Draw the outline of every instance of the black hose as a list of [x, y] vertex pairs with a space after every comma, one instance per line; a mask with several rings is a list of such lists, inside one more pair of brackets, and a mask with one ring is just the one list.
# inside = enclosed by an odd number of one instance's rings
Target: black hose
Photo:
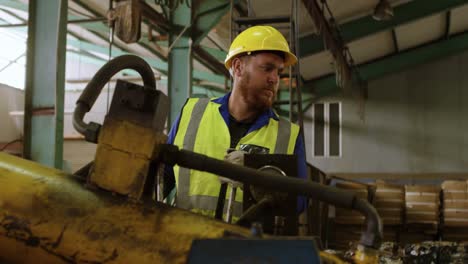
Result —
[[293, 192], [299, 194], [308, 195], [313, 192], [314, 197], [322, 201], [328, 202], [344, 208], [352, 208], [356, 195], [352, 192], [340, 190], [329, 186], [325, 186], [312, 182], [290, 177], [279, 176], [250, 168], [236, 165], [208, 157], [208, 156], [184, 150], [180, 150], [175, 146], [166, 144], [161, 146], [161, 157], [163, 162], [169, 165], [178, 165], [189, 168], [212, 173], [238, 181], [266, 188], [272, 190], [280, 190], [284, 192]]
[[333, 187], [321, 185], [317, 183], [291, 177], [285, 177], [276, 175], [246, 167], [237, 165], [196, 153], [185, 150], [179, 150], [177, 146], [165, 144], [160, 147], [160, 160], [165, 163], [171, 166], [176, 164], [180, 166], [193, 169], [212, 173], [241, 182], [263, 187], [267, 189], [276, 190], [307, 196], [339, 207], [356, 210], [362, 213], [366, 218], [367, 224], [367, 228], [362, 238], [363, 245], [375, 248], [379, 248], [382, 238], [382, 223], [374, 207], [366, 201], [359, 198], [354, 192], [339, 190]]
[[366, 229], [362, 235], [360, 243], [365, 246], [371, 247], [377, 249], [378, 249], [382, 241], [383, 227], [382, 221], [378, 214], [377, 210], [367, 201], [363, 199], [356, 199], [355, 205], [352, 208], [360, 212], [365, 215], [366, 219]]
[[91, 129], [90, 124], [86, 124], [83, 120], [85, 114], [91, 109], [106, 83], [118, 72], [125, 69], [131, 69], [137, 71], [141, 76], [145, 87], [156, 90], [156, 82], [153, 71], [148, 63], [140, 57], [133, 55], [122, 55], [109, 61], [102, 67], [98, 71], [84, 89], [80, 97], [77, 101], [75, 110], [73, 116], [73, 126], [81, 134], [86, 136], [86, 131]]
[[89, 125], [85, 123], [83, 119], [84, 119], [84, 115], [89, 111], [89, 109], [85, 104], [77, 102], [73, 115], [73, 122], [72, 122], [75, 129], [81, 134], [86, 136], [86, 131]]

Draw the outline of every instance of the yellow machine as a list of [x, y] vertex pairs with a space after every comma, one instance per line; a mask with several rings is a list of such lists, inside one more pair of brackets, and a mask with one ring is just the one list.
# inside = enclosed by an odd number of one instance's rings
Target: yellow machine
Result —
[[[198, 263], [202, 260], [214, 263], [223, 258], [222, 250], [227, 249], [224, 260], [235, 258], [234, 262], [252, 263], [262, 258], [261, 252], [267, 252], [272, 263], [285, 263], [274, 257], [285, 247], [298, 250], [293, 259], [308, 259], [307, 263], [341, 263], [335, 256], [319, 251], [304, 238], [253, 237], [250, 230], [169, 206], [154, 200], [156, 173], [161, 163], [211, 172], [235, 180], [269, 189], [303, 195], [362, 212], [367, 217], [367, 228], [361, 239], [362, 245], [356, 255], [356, 263], [377, 263], [377, 249], [381, 243], [382, 224], [374, 208], [365, 201], [357, 198], [355, 194], [338, 190], [302, 180], [278, 176], [214, 159], [165, 144], [166, 136], [162, 133], [167, 114], [168, 102], [166, 96], [155, 89], [154, 77], [150, 67], [142, 59], [135, 56], [127, 55], [113, 59], [101, 68], [85, 89], [77, 104], [74, 116], [74, 126], [87, 140], [98, 144], [94, 161], [73, 175], [42, 166], [36, 163], [0, 153], [0, 262], [15, 263]], [[90, 110], [102, 88], [115, 73], [128, 68], [138, 71], [143, 76], [144, 86], [118, 81], [109, 113], [102, 126], [94, 123], [85, 123], [82, 118]]]

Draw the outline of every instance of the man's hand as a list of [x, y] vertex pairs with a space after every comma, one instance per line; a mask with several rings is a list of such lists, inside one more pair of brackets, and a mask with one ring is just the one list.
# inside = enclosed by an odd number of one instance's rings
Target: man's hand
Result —
[[[231, 163], [242, 166], [244, 165], [244, 155], [246, 152], [238, 150], [233, 150], [235, 151], [230, 152], [225, 155], [224, 160]], [[242, 183], [240, 182], [235, 181], [231, 179], [223, 177], [219, 177], [220, 182], [223, 183], [227, 183], [231, 186], [235, 188], [240, 187], [242, 187]]]
[[235, 164], [243, 166], [244, 164], [244, 155], [246, 152], [239, 150], [235, 150], [231, 152], [226, 154], [224, 158], [224, 160]]

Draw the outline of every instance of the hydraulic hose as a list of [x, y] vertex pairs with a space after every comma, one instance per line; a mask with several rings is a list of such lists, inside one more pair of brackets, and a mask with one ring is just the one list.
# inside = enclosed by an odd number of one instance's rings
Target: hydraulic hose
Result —
[[[155, 79], [154, 74], [150, 66], [146, 61], [139, 57], [134, 55], [122, 55], [109, 61], [102, 67], [98, 71], [87, 85], [77, 101], [75, 110], [73, 116], [73, 125], [76, 130], [88, 139], [88, 131], [99, 130], [94, 125], [85, 123], [83, 119], [85, 114], [91, 109], [106, 83], [118, 72], [125, 69], [131, 69], [137, 71], [142, 78], [145, 87], [151, 89], [156, 89]], [[94, 134], [94, 139], [93, 141], [97, 138]]]
[[383, 227], [382, 221], [379, 216], [377, 211], [367, 200], [358, 198], [356, 199], [352, 209], [354, 209], [362, 213], [366, 218], [366, 229], [361, 236], [361, 240], [360, 243], [365, 246], [371, 247], [378, 250], [382, 241]]
[[186, 150], [179, 150], [177, 146], [165, 144], [160, 147], [159, 160], [171, 166], [176, 165], [193, 169], [212, 173], [241, 182], [263, 187], [269, 189], [282, 191], [310, 197], [342, 208], [353, 209], [358, 211], [363, 214], [366, 218], [367, 227], [361, 238], [361, 244], [367, 247], [379, 248], [382, 238], [382, 222], [376, 210], [371, 204], [364, 200], [357, 197], [355, 193], [347, 191], [339, 190], [333, 187], [321, 185], [310, 181], [289, 177], [285, 177], [254, 169], [237, 165]]

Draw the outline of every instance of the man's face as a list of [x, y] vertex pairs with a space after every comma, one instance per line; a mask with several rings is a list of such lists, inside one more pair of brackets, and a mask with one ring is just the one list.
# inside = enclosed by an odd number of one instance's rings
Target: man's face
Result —
[[238, 87], [240, 90], [240, 94], [252, 109], [264, 111], [272, 106], [276, 96], [279, 86], [279, 74], [283, 71], [284, 65], [284, 60], [276, 54], [264, 52], [266, 53], [260, 53], [250, 56], [245, 56], [241, 58], [242, 67], [236, 72], [236, 78], [239, 83]]

